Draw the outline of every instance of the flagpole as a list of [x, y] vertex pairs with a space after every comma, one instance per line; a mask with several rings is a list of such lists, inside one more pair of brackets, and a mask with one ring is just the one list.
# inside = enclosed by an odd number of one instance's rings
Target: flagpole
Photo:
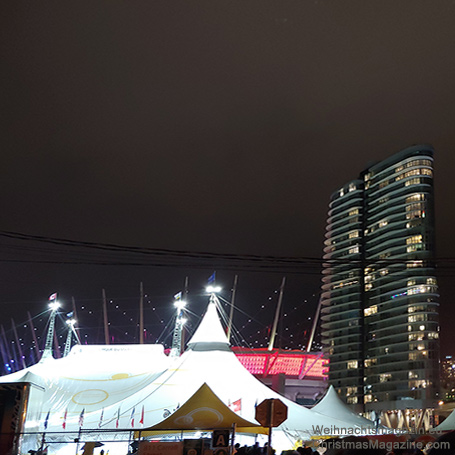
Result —
[[[43, 432], [41, 443], [41, 445], [40, 450], [42, 454], [44, 452], [45, 436], [45, 432]], [[77, 451], [76, 450], [76, 455], [77, 455]]]
[[79, 442], [81, 437], [81, 427], [79, 427], [78, 436], [76, 439], [76, 450], [75, 455], [78, 455]]

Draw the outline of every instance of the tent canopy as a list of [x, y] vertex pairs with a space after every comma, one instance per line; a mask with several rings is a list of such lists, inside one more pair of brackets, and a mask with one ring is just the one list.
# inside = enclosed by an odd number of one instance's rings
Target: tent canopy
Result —
[[161, 431], [203, 430], [224, 429], [230, 429], [235, 423], [237, 432], [243, 433], [268, 434], [268, 429], [242, 418], [234, 412], [219, 399], [205, 382], [188, 400], [171, 415], [159, 423], [141, 431], [141, 435], [145, 436], [157, 434]]
[[340, 399], [332, 385], [328, 389], [325, 395], [320, 402], [315, 405], [311, 409], [325, 415], [340, 419], [349, 424], [356, 425], [363, 427], [374, 427], [375, 423], [351, 411], [351, 409]]
[[440, 424], [431, 431], [435, 432], [440, 431], [451, 431], [455, 430], [455, 411], [452, 411], [450, 415]]

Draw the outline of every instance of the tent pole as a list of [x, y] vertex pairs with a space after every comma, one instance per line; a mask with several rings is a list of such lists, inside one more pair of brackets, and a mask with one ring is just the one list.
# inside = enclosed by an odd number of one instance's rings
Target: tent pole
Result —
[[[184, 299], [187, 303], [188, 302], [189, 286], [189, 277], [187, 276], [185, 277], [184, 288]], [[180, 352], [184, 352], [185, 344], [185, 331], [183, 327], [182, 326], [181, 339], [181, 348]]]
[[59, 344], [55, 330], [54, 329], [53, 336], [55, 349], [56, 355], [57, 358], [61, 358], [61, 353]]
[[306, 351], [310, 353], [311, 349], [313, 343], [314, 337], [318, 322], [321, 308], [322, 300], [320, 297], [318, 304], [315, 316], [313, 323], [311, 332]]
[[143, 301], [143, 284], [144, 283], [140, 282], [140, 292], [139, 313], [139, 344], [144, 344], [144, 322]]
[[[236, 428], [236, 423], [233, 423], [232, 426], [232, 435], [230, 449], [230, 454], [233, 455], [234, 453], [235, 440]], [[237, 278], [237, 275], [236, 276]]]
[[230, 340], [232, 327], [233, 317], [235, 302], [236, 288], [237, 290], [238, 275], [235, 275], [234, 280], [231, 302], [230, 313], [229, 318], [227, 336], [229, 342]]
[[109, 333], [108, 324], [107, 309], [106, 294], [104, 289], [102, 289], [103, 305], [103, 314], [104, 324], [105, 344], [109, 346]]

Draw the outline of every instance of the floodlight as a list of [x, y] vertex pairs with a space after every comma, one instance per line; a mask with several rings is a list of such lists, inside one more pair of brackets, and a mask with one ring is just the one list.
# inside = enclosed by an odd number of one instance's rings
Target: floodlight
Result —
[[74, 319], [69, 319], [65, 322], [69, 325], [74, 326], [76, 322], [76, 320]]
[[181, 309], [185, 308], [187, 302], [183, 300], [178, 300], [174, 301], [174, 306], [179, 309]]
[[49, 308], [53, 311], [55, 311], [60, 307], [60, 303], [59, 302], [55, 300], [56, 301], [52, 301], [49, 305]]
[[206, 292], [209, 293], [217, 293], [221, 291], [223, 289], [219, 286], [211, 286], [211, 285], [206, 287]]

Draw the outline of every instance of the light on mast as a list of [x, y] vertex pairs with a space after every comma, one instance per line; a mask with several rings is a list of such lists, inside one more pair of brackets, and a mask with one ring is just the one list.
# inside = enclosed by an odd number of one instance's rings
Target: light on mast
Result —
[[206, 287], [206, 292], [209, 293], [217, 293], [221, 292], [222, 288], [219, 286], [214, 286], [210, 285]]
[[49, 304], [49, 308], [53, 311], [55, 311], [60, 307], [60, 303], [56, 300], [55, 300], [50, 303]]

